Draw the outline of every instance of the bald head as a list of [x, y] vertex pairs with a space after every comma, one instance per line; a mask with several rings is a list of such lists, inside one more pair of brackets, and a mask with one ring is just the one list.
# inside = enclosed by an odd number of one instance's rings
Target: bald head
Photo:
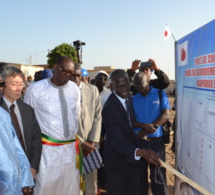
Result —
[[143, 72], [139, 72], [135, 74], [134, 77], [134, 85], [138, 92], [141, 93], [145, 93], [149, 91], [150, 91], [149, 83], [150, 77], [149, 79], [148, 75]]

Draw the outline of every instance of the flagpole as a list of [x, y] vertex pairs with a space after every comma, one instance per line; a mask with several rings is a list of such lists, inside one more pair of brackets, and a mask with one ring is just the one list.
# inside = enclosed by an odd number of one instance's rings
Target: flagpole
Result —
[[176, 40], [172, 32], [171, 33], [171, 34], [175, 42], [176, 42]]

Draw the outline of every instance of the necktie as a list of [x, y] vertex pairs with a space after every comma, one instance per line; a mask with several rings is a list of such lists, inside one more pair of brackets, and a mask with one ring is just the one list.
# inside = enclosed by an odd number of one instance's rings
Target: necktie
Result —
[[17, 117], [14, 111], [15, 107], [15, 106], [13, 103], [10, 107], [10, 111], [11, 111], [10, 113], [12, 121], [13, 124], [16, 131], [16, 133], [19, 139], [21, 145], [24, 151], [25, 151], [25, 146], [23, 138], [20, 127], [18, 121]]
[[130, 113], [129, 110], [129, 102], [127, 98], [125, 101], [126, 109], [126, 111], [129, 121], [131, 127]]

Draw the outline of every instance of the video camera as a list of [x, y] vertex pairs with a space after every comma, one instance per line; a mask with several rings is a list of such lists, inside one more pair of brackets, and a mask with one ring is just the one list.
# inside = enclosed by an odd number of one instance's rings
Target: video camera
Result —
[[85, 45], [85, 42], [82, 42], [79, 40], [75, 41], [73, 43], [74, 47], [75, 45], [76, 50], [80, 50], [80, 49], [82, 45]]

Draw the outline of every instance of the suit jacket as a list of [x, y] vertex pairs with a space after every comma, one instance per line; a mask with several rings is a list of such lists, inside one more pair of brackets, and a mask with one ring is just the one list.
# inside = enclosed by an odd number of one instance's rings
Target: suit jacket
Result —
[[135, 160], [134, 156], [136, 148], [138, 148], [139, 142], [138, 137], [134, 134], [133, 127], [134, 121], [131, 96], [129, 99], [130, 114], [131, 122], [131, 126], [129, 121], [128, 116], [122, 104], [113, 92], [107, 100], [104, 106], [102, 113], [102, 117], [103, 123], [106, 133], [106, 139], [104, 151], [104, 163], [105, 169], [107, 173], [126, 175], [134, 171], [139, 161]]
[[[18, 105], [22, 120], [24, 135], [25, 144], [26, 148], [26, 154], [29, 160], [31, 167], [32, 168], [36, 169], [38, 172], [39, 166], [41, 155], [42, 148], [41, 139], [41, 130], [35, 116], [34, 111], [32, 107], [25, 103], [21, 100], [17, 100], [17, 105]], [[1, 98], [0, 106], [6, 110], [8, 113], [9, 111], [9, 110], [3, 98]]]
[[97, 87], [94, 86], [86, 83], [81, 82], [81, 113], [79, 119], [79, 128], [78, 133], [81, 142], [88, 141], [99, 142], [100, 137], [101, 125], [101, 105], [99, 97], [99, 93]]

